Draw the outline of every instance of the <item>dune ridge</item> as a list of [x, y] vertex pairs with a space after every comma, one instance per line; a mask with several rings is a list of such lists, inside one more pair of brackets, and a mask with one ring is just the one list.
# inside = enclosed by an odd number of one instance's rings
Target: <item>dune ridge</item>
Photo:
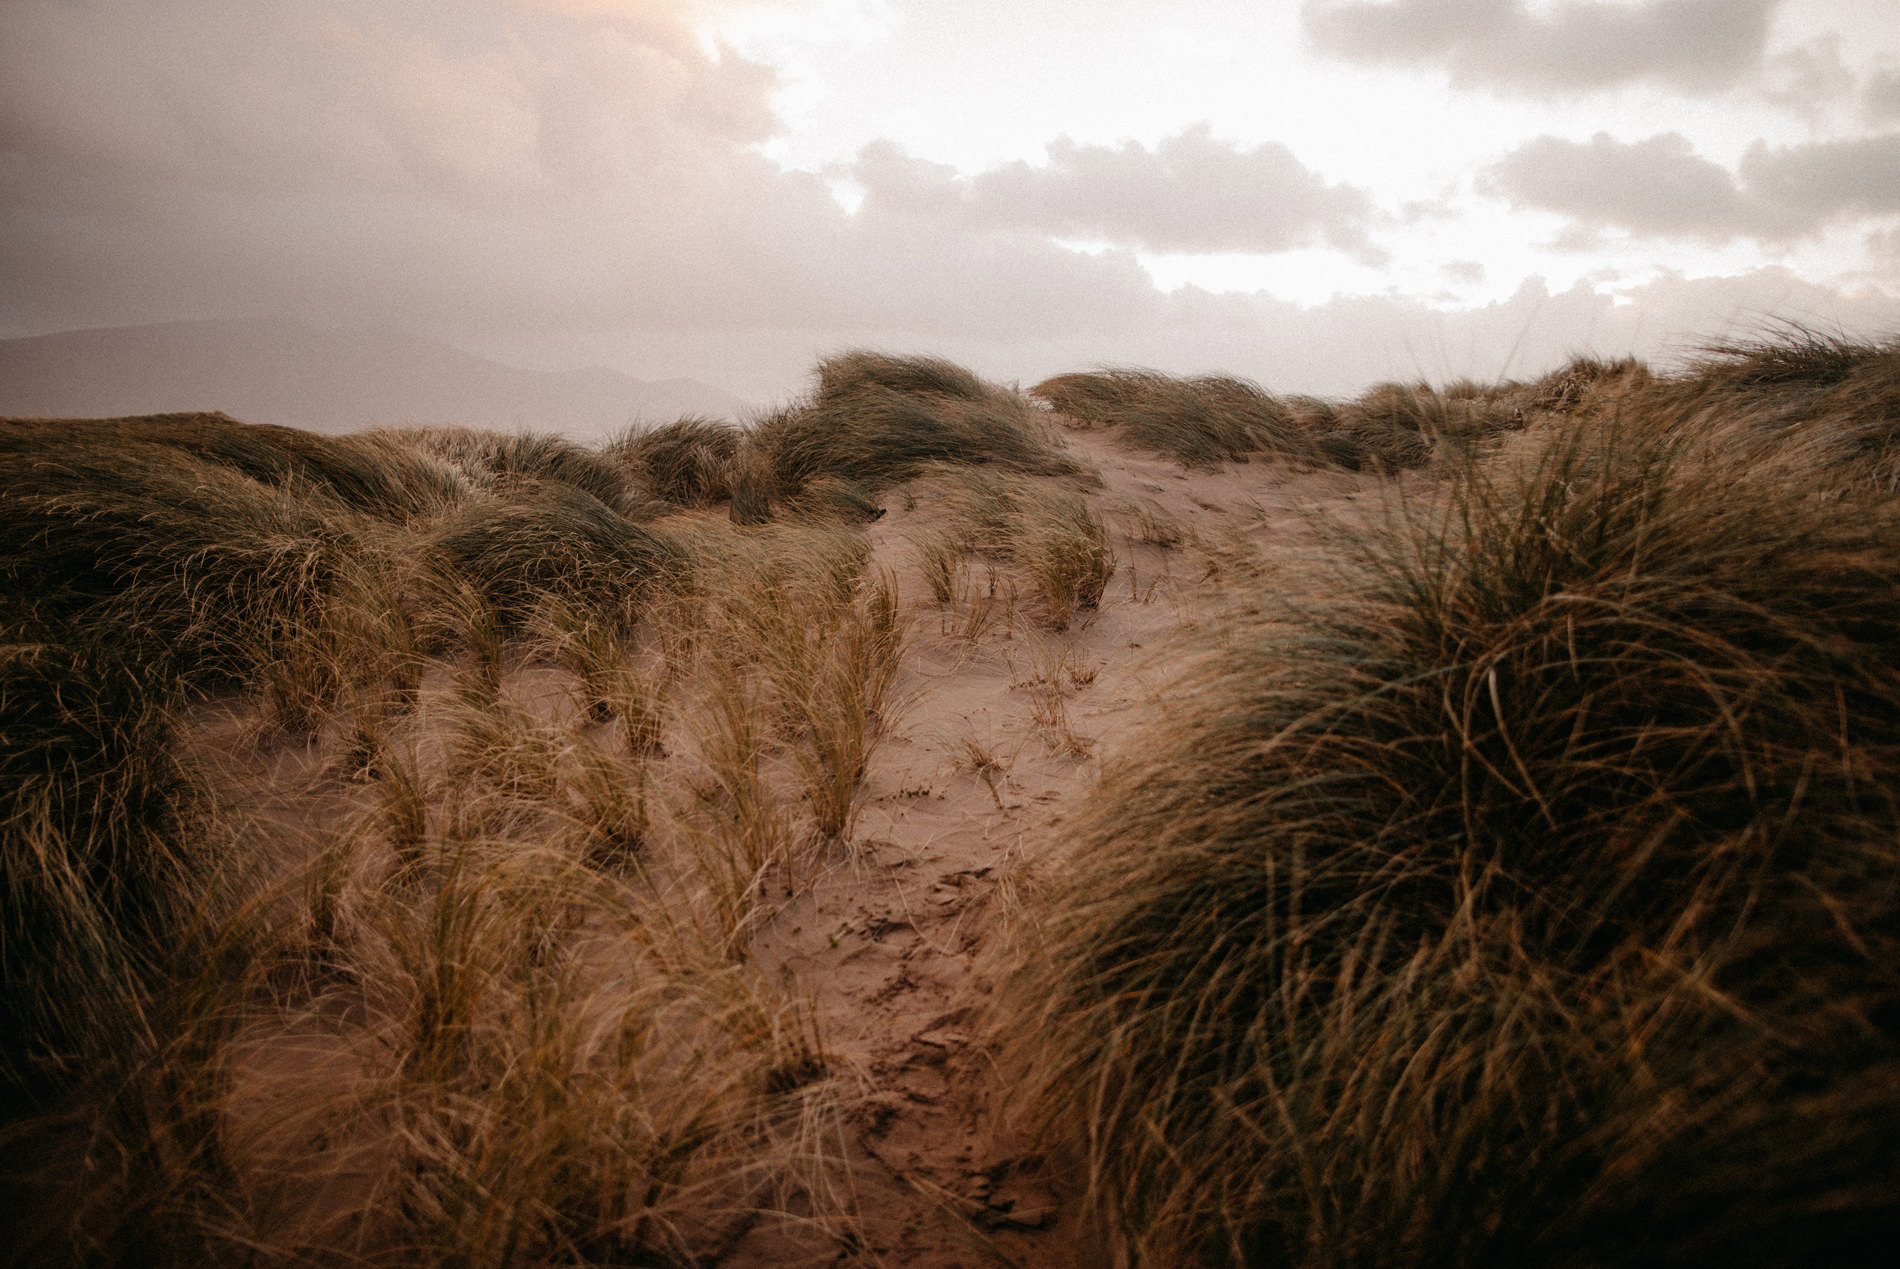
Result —
[[207, 414], [0, 422], [0, 834], [5, 1236], [40, 1263], [1186, 1265], [1866, 1263], [1899, 1232], [1900, 990], [1900, 536], [1900, 350], [1787, 329], [1710, 350], [1675, 373], [1582, 357], [1536, 382], [1381, 384], [1348, 401], [1279, 396], [1244, 380], [1109, 367], [1015, 389], [932, 357], [853, 351], [822, 361], [806, 397], [742, 423], [693, 414], [588, 444], [553, 435], [419, 426], [325, 436]]

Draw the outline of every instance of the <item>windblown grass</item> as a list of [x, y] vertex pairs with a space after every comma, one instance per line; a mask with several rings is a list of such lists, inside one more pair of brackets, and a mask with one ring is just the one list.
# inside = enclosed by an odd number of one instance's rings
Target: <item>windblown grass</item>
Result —
[[753, 519], [766, 506], [864, 507], [880, 491], [915, 477], [934, 464], [994, 465], [1016, 472], [1068, 475], [1077, 471], [1042, 414], [1020, 393], [985, 383], [966, 370], [936, 358], [892, 356], [858, 350], [819, 363], [817, 391], [810, 400], [779, 411], [758, 422], [746, 438], [753, 460], [739, 467], [743, 480], [734, 486], [735, 509], [743, 497]]
[[332, 437], [271, 425], [247, 424], [216, 414], [170, 414], [94, 420], [0, 420], [9, 453], [102, 449], [148, 455], [154, 449], [237, 473], [274, 488], [298, 487], [319, 491], [358, 511], [398, 520], [443, 510], [463, 497], [467, 487], [454, 469], [419, 452], [399, 434], [374, 432]]
[[940, 631], [975, 644], [990, 629], [998, 615], [998, 603], [1013, 614], [1014, 582], [1001, 576], [995, 562], [973, 556], [973, 538], [967, 526], [952, 524], [917, 533], [909, 539], [914, 563], [940, 613]]
[[859, 787], [868, 763], [897, 710], [892, 687], [906, 641], [894, 582], [887, 574], [864, 575], [864, 546], [856, 536], [836, 528], [788, 525], [728, 543], [723, 560], [709, 556], [703, 571], [709, 604], [702, 670], [714, 708], [699, 743], [716, 796], [706, 807], [718, 832], [731, 833], [755, 871], [776, 865], [799, 871], [805, 865], [786, 805], [768, 789], [762, 765], [775, 741], [784, 743], [797, 770], [815, 847], [848, 840], [855, 822]]
[[637, 482], [655, 497], [682, 507], [702, 507], [732, 497], [732, 479], [743, 436], [737, 428], [721, 421], [687, 416], [661, 427], [631, 430], [604, 449], [605, 456], [629, 471]]
[[1051, 1130], [1076, 1142], [1114, 1259], [1127, 1264], [1714, 1263], [1875, 1263], [1896, 1232], [1894, 1155], [1880, 1143], [1898, 1105], [1900, 965], [1900, 662], [1888, 633], [1900, 615], [1900, 520], [1881, 502], [1829, 500], [1688, 450], [1663, 420], [1562, 431], [1527, 471], [1468, 469], [1444, 505], [1399, 506], [1382, 530], [1343, 546], [1356, 563], [1328, 607], [1288, 626], [1236, 627], [1179, 690], [1179, 708], [1102, 782], [1020, 961], [1001, 1016]]
[[[547, 438], [385, 432], [340, 445], [226, 421], [116, 427], [0, 429], [0, 532], [5, 656], [0, 659], [0, 877], [5, 886], [4, 1123], [9, 1159], [7, 1193], [37, 1196], [19, 1245], [32, 1258], [503, 1264], [560, 1259], [699, 1264], [774, 1211], [801, 1210], [812, 1228], [838, 1217], [839, 1098], [801, 989], [753, 965], [744, 930], [766, 898], [732, 838], [700, 833], [651, 787], [681, 657], [741, 665], [768, 710], [745, 715], [799, 755], [768, 763], [774, 801], [791, 827], [831, 842], [848, 836], [864, 764], [879, 735], [902, 635], [889, 585], [860, 582], [864, 550], [853, 534], [785, 527], [753, 542], [734, 529], [675, 536], [628, 518], [654, 507], [645, 472]], [[324, 754], [308, 839], [232, 811], [178, 740], [205, 691], [273, 723], [244, 743]], [[830, 634], [802, 696], [783, 673], [789, 616], [739, 629], [748, 598], [789, 594]], [[561, 674], [571, 711], [520, 695], [510, 676]], [[714, 891], [721, 876], [745, 878], [724, 921]], [[759, 589], [718, 590], [740, 560]]]
[[544, 651], [571, 674], [578, 688], [578, 701], [589, 722], [602, 723], [619, 720], [626, 749], [631, 754], [651, 754], [660, 747], [666, 709], [667, 667], [632, 644], [626, 633], [571, 604], [553, 598], [536, 609], [536, 631]]
[[1165, 454], [1190, 467], [1211, 469], [1223, 462], [1245, 462], [1250, 455], [1264, 453], [1304, 461], [1316, 461], [1321, 457], [1278, 400], [1248, 381], [1217, 375], [1181, 378], [1141, 369], [1110, 369], [1062, 375], [1039, 383], [1029, 391], [1062, 413], [1091, 425], [1108, 428], [1131, 445]]
[[507, 433], [462, 428], [438, 427], [396, 430], [369, 434], [391, 439], [448, 464], [472, 486], [488, 493], [528, 480], [565, 485], [632, 519], [644, 519], [659, 511], [643, 486], [610, 454], [599, 454], [568, 439], [545, 433]]
[[[1116, 568], [1100, 506], [1039, 405], [944, 361], [853, 352], [821, 364], [813, 396], [746, 430], [690, 418], [592, 450], [558, 439], [435, 429], [322, 439], [210, 417], [0, 425], [0, 1086], [0, 1154], [27, 1261], [712, 1264], [759, 1224], [794, 1222], [853, 1247], [842, 1113], [852, 1102], [800, 983], [763, 964], [753, 937], [783, 903], [854, 852], [867, 771], [902, 710], [903, 606], [859, 530], [905, 481], [936, 500], [907, 536], [946, 632], [974, 642], [1023, 612], [1054, 632], [1083, 624]], [[1239, 381], [1112, 373], [1053, 380], [1078, 412], [1195, 466], [1257, 454], [1378, 471], [1423, 467], [1368, 535], [1339, 537], [1340, 582], [1313, 612], [1237, 602], [1136, 752], [1110, 765], [1076, 818], [1062, 873], [1017, 911], [1021, 959], [995, 1014], [1051, 1135], [1074, 1143], [1109, 1253], [1126, 1264], [1847, 1263], [1894, 1240], [1900, 1008], [1900, 522], [1891, 503], [1895, 349], [1802, 335], [1713, 349], [1672, 376], [1584, 358], [1534, 384], [1381, 385], [1350, 402], [1274, 397]], [[1012, 671], [1052, 749], [1083, 755], [1068, 708], [1097, 672], [1079, 634], [1036, 638]], [[1139, 549], [1192, 545], [1235, 587], [1267, 583], [1258, 561], [1135, 506], [1121, 512]], [[969, 734], [962, 764], [996, 791], [1004, 761]]]
[[1884, 492], [1900, 489], [1900, 430], [1896, 426], [1896, 401], [1900, 399], [1900, 338], [1877, 344], [1853, 342], [1796, 326], [1769, 331], [1757, 339], [1732, 341], [1704, 348], [1683, 373], [1649, 383], [1631, 407], [1673, 417], [1679, 430], [1708, 444], [1749, 452], [1754, 461], [1830, 470], [1843, 483]]
[[1530, 384], [1530, 404], [1533, 408], [1556, 413], [1574, 413], [1587, 405], [1598, 409], [1603, 395], [1649, 384], [1653, 378], [1647, 366], [1632, 358], [1608, 360], [1589, 356], [1579, 356]]
[[96, 644], [13, 644], [0, 650], [0, 719], [4, 719], [5, 745], [0, 747], [0, 872], [0, 971], [4, 971], [4, 1006], [0, 1012], [0, 1093], [38, 1095], [73, 1084], [110, 1049], [114, 1032], [135, 1020], [144, 994], [202, 917], [221, 903], [226, 862], [222, 839], [204, 819], [203, 790], [172, 756], [172, 715], [178, 704], [178, 688]]
[[1171, 457], [1185, 466], [1205, 470], [1262, 455], [1302, 464], [1393, 472], [1424, 466], [1438, 455], [1463, 454], [1497, 432], [1521, 424], [1521, 413], [1501, 400], [1510, 384], [1489, 390], [1466, 381], [1439, 392], [1424, 384], [1381, 383], [1350, 402], [1334, 403], [1308, 397], [1279, 398], [1248, 381], [1220, 375], [1176, 377], [1141, 369], [1109, 369], [1058, 376], [1032, 387], [1031, 394], [1086, 425], [1106, 428], [1128, 445]]
[[544, 597], [583, 605], [610, 622], [630, 624], [654, 588], [677, 576], [686, 561], [661, 531], [634, 523], [579, 487], [561, 482], [537, 481], [512, 484], [503, 498], [473, 502], [446, 518], [431, 544], [433, 551], [457, 575], [468, 580], [513, 629], [525, 626]]
[[1333, 410], [1327, 434], [1329, 445], [1351, 455], [1350, 469], [1370, 468], [1387, 472], [1423, 467], [1438, 459], [1456, 464], [1466, 455], [1474, 452], [1488, 435], [1502, 429], [1502, 422], [1480, 397], [1442, 393], [1423, 383], [1409, 384], [1392, 382], [1379, 384]]
[[1010, 474], [963, 470], [946, 473], [945, 524], [921, 543], [918, 554], [928, 583], [942, 605], [959, 591], [954, 569], [960, 549], [976, 551], [1014, 567], [1041, 602], [1043, 619], [1055, 630], [1065, 630], [1083, 613], [1097, 608], [1117, 565], [1106, 527], [1093, 498], [1074, 488]]
[[91, 1066], [111, 1066], [113, 1029], [143, 1030], [154, 986], [194, 925], [213, 922], [226, 897], [225, 834], [205, 814], [201, 784], [174, 757], [175, 717], [191, 691], [229, 684], [283, 688], [288, 667], [302, 666], [306, 681], [280, 703], [301, 717], [336, 696], [340, 680], [313, 640], [333, 603], [354, 586], [354, 560], [417, 508], [402, 501], [401, 463], [378, 467], [376, 452], [247, 430], [227, 420], [189, 416], [173, 444], [157, 424], [135, 420], [50, 428], [34, 423], [0, 425], [0, 623], [7, 652], [0, 691], [0, 729], [7, 736], [0, 815], [0, 859], [8, 895], [5, 937], [7, 1082], [22, 1087], [67, 1088]]
[[114, 441], [82, 432], [55, 446], [28, 431], [0, 428], [0, 577], [9, 621], [108, 629], [128, 655], [164, 663], [194, 677], [244, 678], [276, 653], [335, 586], [346, 559], [362, 547], [368, 523], [317, 489], [271, 486], [226, 466], [207, 463], [171, 447]]

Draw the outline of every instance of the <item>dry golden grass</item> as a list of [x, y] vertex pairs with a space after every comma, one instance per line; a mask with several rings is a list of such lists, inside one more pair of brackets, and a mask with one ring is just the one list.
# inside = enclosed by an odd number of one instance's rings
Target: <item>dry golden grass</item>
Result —
[[[1394, 503], [1385, 523], [1338, 540], [1339, 574], [1320, 608], [1228, 623], [1173, 693], [1176, 707], [1106, 774], [1026, 932], [1015, 977], [995, 1015], [1050, 1134], [1079, 1151], [1110, 1257], [1125, 1264], [1714, 1263], [1876, 1263], [1894, 1228], [1894, 1157], [1880, 1142], [1894, 1113], [1900, 851], [1900, 666], [1887, 633], [1900, 615], [1900, 524], [1854, 458], [1768, 464], [1745, 426], [1714, 433], [1694, 413], [1739, 390], [1707, 371], [1544, 432], [1503, 463], [1464, 461], [1445, 497]], [[1885, 353], [1825, 357], [1820, 390]]]
[[[1462, 454], [1484, 447], [1497, 433], [1521, 427], [1527, 403], [1554, 410], [1561, 395], [1538, 402], [1533, 391], [1512, 383], [1487, 388], [1464, 380], [1438, 391], [1425, 384], [1380, 383], [1349, 402], [1330, 402], [1308, 397], [1278, 398], [1250, 382], [1216, 374], [1182, 378], [1140, 369], [1111, 369], [1058, 376], [1032, 387], [1031, 394], [1082, 426], [1107, 428], [1123, 444], [1169, 456], [1185, 466], [1207, 471], [1260, 456], [1306, 466], [1326, 466], [1391, 473], [1438, 463], [1456, 463]], [[1581, 363], [1571, 370], [1579, 382], [1586, 371]]]
[[992, 563], [983, 593], [992, 600], [996, 594], [995, 565], [1005, 568], [1023, 591], [1040, 600], [1040, 614], [1046, 624], [1059, 632], [1098, 606], [1117, 565], [1105, 524], [1093, 498], [1072, 486], [1020, 476], [974, 470], [946, 472], [942, 520], [932, 532], [913, 543], [924, 577], [939, 605], [965, 612], [975, 600], [970, 583], [958, 580], [967, 569], [966, 553], [974, 552]]
[[[772, 1228], [847, 1257], [863, 1250], [852, 1116], [863, 1088], [817, 1022], [819, 987], [761, 950], [776, 921], [873, 857], [893, 792], [867, 777], [894, 748], [913, 619], [948, 636], [926, 650], [988, 671], [1028, 740], [967, 719], [939, 756], [1001, 816], [1054, 770], [1103, 772], [1063, 831], [1060, 871], [996, 882], [1016, 949], [989, 1018], [1049, 1150], [1069, 1150], [1103, 1256], [1122, 1264], [1862, 1264], [1894, 1241], [1900, 942], [1900, 524], [1893, 506], [1898, 352], [1798, 333], [1717, 349], [1673, 376], [1581, 359], [1533, 384], [1381, 385], [1346, 403], [1277, 397], [1233, 379], [1071, 375], [1036, 390], [1068, 413], [1210, 470], [1251, 455], [1409, 476], [1382, 516], [1328, 539], [1336, 580], [1292, 607], [1262, 546], [1134, 501], [1110, 507], [1035, 403], [940, 360], [851, 353], [821, 364], [811, 397], [746, 429], [688, 419], [591, 450], [554, 438], [432, 430], [325, 439], [208, 417], [0, 425], [0, 1092], [10, 1254], [51, 1263], [709, 1264]], [[1153, 607], [1155, 559], [1199, 560], [1227, 615], [1182, 647], [1158, 717], [1111, 744], [1102, 627]], [[882, 507], [924, 509], [873, 551]], [[1115, 548], [1145, 562], [1121, 587]]]
[[[63, 468], [34, 476], [52, 433], [8, 434], [7, 532], [6, 791], [7, 1136], [27, 1151], [79, 1135], [92, 1163], [52, 1182], [62, 1200], [27, 1223], [34, 1254], [85, 1261], [293, 1258], [500, 1265], [553, 1258], [694, 1263], [774, 1213], [800, 1209], [805, 1225], [843, 1219], [837, 1107], [848, 1086], [830, 1073], [801, 988], [755, 966], [743, 935], [766, 901], [762, 876], [849, 837], [861, 771], [884, 726], [903, 635], [889, 579], [862, 578], [863, 548], [850, 533], [789, 528], [760, 539], [708, 525], [695, 558], [621, 514], [638, 487], [582, 450], [523, 438], [409, 437], [425, 473], [452, 462], [460, 478], [433, 508], [369, 517], [323, 488], [279, 485], [157, 440], [131, 463], [118, 442], [62, 441]], [[261, 721], [241, 744], [314, 746], [340, 785], [291, 839], [225, 806], [216, 773], [175, 756], [189, 689], [198, 684], [243, 691]], [[706, 765], [722, 774], [724, 830], [651, 788], [677, 677], [707, 689], [686, 722], [707, 729]], [[741, 783], [748, 743], [797, 751], [806, 798]], [[510, 686], [551, 671], [566, 685], [551, 698]], [[229, 450], [252, 442], [242, 425], [219, 423]], [[662, 609], [675, 628], [649, 632], [647, 610]]]

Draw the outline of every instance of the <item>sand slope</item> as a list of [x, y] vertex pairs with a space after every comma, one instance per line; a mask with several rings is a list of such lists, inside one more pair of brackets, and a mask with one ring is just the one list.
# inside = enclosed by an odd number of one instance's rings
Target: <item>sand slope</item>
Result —
[[[934, 1267], [999, 1263], [1056, 1267], [1094, 1263], [1067, 1198], [1080, 1179], [1031, 1152], [1007, 1115], [1008, 1076], [979, 1042], [986, 959], [1005, 934], [1015, 888], [1053, 866], [1065, 815], [1087, 798], [1103, 764], [1136, 738], [1199, 630], [1252, 591], [1233, 585], [1245, 571], [1267, 571], [1286, 588], [1307, 584], [1315, 518], [1351, 514], [1357, 501], [1378, 499], [1377, 479], [1258, 462], [1206, 474], [1113, 448], [1091, 433], [1077, 433], [1072, 448], [1099, 471], [1119, 565], [1099, 609], [1058, 634], [1022, 614], [1011, 629], [999, 618], [975, 640], [957, 634], [957, 618], [932, 606], [911, 562], [910, 539], [931, 525], [936, 508], [928, 484], [885, 498], [886, 517], [873, 526], [874, 560], [898, 568], [917, 633], [899, 688], [912, 702], [867, 778], [858, 857], [788, 904], [759, 938], [766, 957], [812, 987], [833, 1053], [857, 1072], [869, 1090], [856, 1124], [865, 1262]], [[1183, 530], [1177, 547], [1142, 543], [1131, 508], [1143, 508]], [[789, 1249], [765, 1237], [735, 1250], [733, 1265], [780, 1264]], [[1053, 690], [1066, 722], [1048, 720]]]

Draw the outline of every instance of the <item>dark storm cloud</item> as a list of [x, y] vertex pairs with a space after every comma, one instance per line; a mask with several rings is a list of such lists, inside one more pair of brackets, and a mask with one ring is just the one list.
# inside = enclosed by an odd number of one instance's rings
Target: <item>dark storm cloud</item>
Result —
[[1726, 242], [1742, 236], [1765, 241], [1787, 241], [1810, 235], [1841, 219], [1900, 212], [1900, 132], [1859, 139], [1818, 142], [1771, 149], [1759, 141], [1745, 154], [1737, 174], [1696, 154], [1686, 137], [1670, 132], [1637, 142], [1620, 142], [1601, 132], [1585, 144], [1543, 135], [1514, 150], [1486, 173], [1485, 187], [1517, 206], [1561, 213], [1583, 230], [1615, 229], [1639, 236]]
[[1092, 240], [1154, 252], [1211, 253], [1225, 252], [1274, 253], [1322, 243], [1364, 257], [1377, 257], [1366, 234], [1373, 207], [1366, 193], [1347, 184], [1328, 184], [1277, 142], [1246, 149], [1215, 139], [1204, 124], [1160, 141], [1152, 150], [1130, 140], [1117, 146], [1080, 144], [1064, 136], [1047, 145], [1048, 162], [1038, 165], [1017, 161], [962, 179], [950, 168], [911, 157], [887, 142], [865, 147], [853, 170], [873, 211], [958, 220], [973, 228], [1027, 231], [1062, 238]]
[[1646, 80], [1693, 93], [1717, 90], [1736, 84], [1762, 63], [1772, 14], [1781, 0], [1651, 0], [1636, 4], [1568, 0], [1535, 12], [1522, 0], [1389, 0], [1383, 2], [1308, 0], [1302, 11], [1304, 29], [1316, 49], [1341, 58], [1374, 64], [1446, 67], [1455, 85], [1537, 95], [1568, 94]]

